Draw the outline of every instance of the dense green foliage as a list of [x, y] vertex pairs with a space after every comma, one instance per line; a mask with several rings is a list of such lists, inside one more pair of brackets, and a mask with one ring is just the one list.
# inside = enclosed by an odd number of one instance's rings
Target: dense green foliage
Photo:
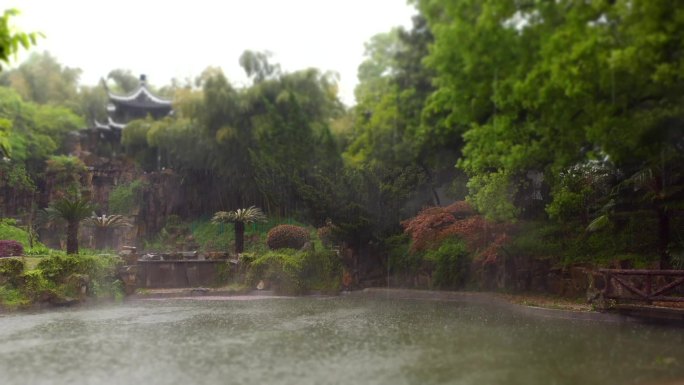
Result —
[[464, 242], [459, 240], [450, 240], [441, 244], [438, 248], [427, 251], [424, 256], [425, 260], [434, 264], [433, 283], [434, 287], [450, 289], [460, 289], [464, 287], [469, 278], [471, 261], [469, 253]]
[[127, 215], [132, 214], [139, 206], [142, 199], [142, 194], [143, 182], [139, 180], [135, 180], [130, 183], [117, 185], [110, 193], [108, 202], [109, 210], [112, 214]]
[[20, 277], [24, 270], [24, 264], [21, 259], [17, 258], [0, 258], [0, 285], [8, 285], [12, 287], [15, 287], [21, 283]]
[[682, 126], [684, 115], [681, 108], [684, 84], [683, 71], [683, 7], [667, 1], [570, 1], [519, 3], [500, 0], [477, 1], [473, 0], [444, 1], [425, 0], [417, 2], [436, 38], [426, 61], [436, 72], [437, 89], [428, 99], [426, 110], [442, 113], [441, 124], [450, 130], [463, 132], [465, 144], [459, 166], [469, 174], [469, 200], [490, 218], [505, 220], [543, 216], [545, 206], [550, 215], [568, 225], [585, 227], [596, 218], [620, 228], [625, 214], [653, 224], [647, 227], [659, 240], [648, 244], [661, 255], [661, 263], [668, 265], [668, 247], [673, 247], [675, 222], [681, 221], [683, 179], [680, 164], [684, 160]]
[[[67, 175], [68, 171], [80, 172], [84, 171], [83, 163], [78, 158], [62, 156], [66, 151], [69, 133], [83, 127], [83, 120], [71, 111], [63, 107], [48, 105], [42, 105], [24, 101], [13, 89], [0, 87], [0, 141], [4, 141], [6, 150], [5, 158], [0, 164], [0, 195], [5, 203], [0, 206], [0, 215], [14, 215], [33, 210], [40, 193], [36, 187], [40, 185], [44, 190], [55, 191], [65, 188], [65, 191], [79, 189], [71, 183], [76, 179], [80, 181], [80, 175]], [[55, 185], [46, 185], [46, 176], [55, 176]]]
[[298, 251], [291, 249], [283, 249], [275, 251], [270, 251], [258, 257], [251, 262], [247, 276], [247, 283], [254, 288], [260, 280], [267, 281], [271, 288], [282, 294], [302, 294], [312, 290], [328, 292], [335, 292], [339, 290], [341, 278], [341, 266], [334, 253], [327, 251]]
[[55, 255], [42, 258], [35, 269], [29, 269], [22, 263], [21, 259], [11, 258], [0, 259], [0, 306], [13, 307], [27, 306], [33, 303], [46, 301], [58, 304], [74, 300], [84, 300], [88, 298], [120, 298], [122, 294], [122, 285], [116, 276], [116, 269], [120, 262], [119, 258], [115, 257], [84, 255]]

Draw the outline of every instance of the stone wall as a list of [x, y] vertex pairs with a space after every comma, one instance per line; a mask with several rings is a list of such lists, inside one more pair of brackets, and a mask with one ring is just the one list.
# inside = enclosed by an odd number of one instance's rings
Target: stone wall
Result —
[[137, 286], [144, 288], [182, 288], [215, 286], [225, 281], [228, 275], [234, 272], [236, 266], [225, 260], [219, 260], [215, 261], [211, 260], [178, 260], [176, 261], [138, 261], [137, 272]]

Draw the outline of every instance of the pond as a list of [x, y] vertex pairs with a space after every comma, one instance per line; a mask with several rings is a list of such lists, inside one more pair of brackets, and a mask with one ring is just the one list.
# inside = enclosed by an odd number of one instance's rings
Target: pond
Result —
[[513, 313], [496, 306], [455, 302], [388, 299], [354, 295], [328, 298], [197, 299], [138, 300], [115, 305], [25, 314], [7, 314], [0, 316], [0, 383], [5, 384], [386, 384], [664, 384], [684, 377], [684, 329], [629, 324], [553, 319]]

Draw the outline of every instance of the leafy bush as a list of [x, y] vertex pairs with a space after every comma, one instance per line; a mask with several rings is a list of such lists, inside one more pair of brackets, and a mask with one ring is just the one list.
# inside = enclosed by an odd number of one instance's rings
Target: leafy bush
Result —
[[8, 284], [15, 287], [20, 284], [20, 278], [22, 273], [24, 269], [24, 264], [21, 259], [13, 258], [4, 258], [0, 260], [0, 285], [4, 285]]
[[0, 162], [0, 186], [4, 186], [5, 188], [9, 188], [20, 194], [22, 193], [27, 194], [34, 192], [36, 188], [35, 183], [27, 171], [25, 166], [23, 164], [16, 162]]
[[0, 240], [0, 258], [3, 258], [13, 256], [19, 256], [23, 255], [24, 250], [22, 244], [16, 241], [12, 240]]
[[37, 269], [42, 271], [42, 275], [50, 282], [52, 282], [60, 287], [62, 291], [67, 291], [71, 290], [75, 279], [80, 277], [83, 281], [87, 281], [88, 287], [88, 293], [95, 296], [119, 296], [123, 289], [122, 285], [116, 276], [116, 269], [121, 261], [119, 257], [84, 255], [57, 255], [43, 258], [38, 264]]
[[341, 265], [335, 254], [331, 251], [307, 252], [298, 251], [293, 249], [284, 249], [276, 251], [270, 251], [252, 261], [250, 265], [246, 280], [248, 285], [253, 286], [260, 280], [268, 281], [277, 292], [285, 294], [301, 294], [310, 290], [320, 290], [328, 292], [335, 292], [339, 290], [341, 274]]
[[30, 301], [22, 292], [21, 290], [7, 287], [0, 285], [0, 304], [4, 307], [10, 308], [14, 308], [29, 305]]
[[330, 250], [318, 249], [315, 251], [303, 252], [303, 262], [302, 269], [300, 273], [300, 279], [304, 282], [306, 290], [316, 290], [330, 293], [334, 293], [338, 292], [341, 286], [342, 266], [340, 260], [334, 252]]
[[342, 239], [341, 234], [341, 229], [329, 220], [328, 220], [325, 225], [317, 229], [316, 234], [318, 238], [321, 242], [322, 246], [329, 248], [340, 243]]
[[552, 223], [535, 221], [533, 222], [520, 222], [517, 227], [515, 235], [511, 236], [511, 241], [507, 248], [508, 252], [513, 256], [539, 258], [559, 257], [563, 252], [563, 247], [561, 242], [563, 234], [562, 230], [559, 226]]
[[411, 273], [417, 271], [422, 262], [422, 253], [414, 253], [410, 252], [410, 240], [407, 234], [399, 234], [386, 238], [383, 242], [384, 249], [388, 252], [390, 263], [390, 267], [394, 272]]
[[292, 225], [278, 225], [269, 231], [267, 237], [267, 245], [271, 250], [275, 250], [287, 248], [294, 249], [301, 249], [310, 239], [308, 231], [303, 227]]
[[414, 217], [401, 223], [404, 228], [405, 233], [411, 237], [411, 252], [420, 252], [432, 246], [437, 240], [441, 231], [456, 221], [455, 217], [446, 207], [430, 207], [422, 210]]
[[137, 180], [127, 184], [117, 185], [111, 192], [109, 196], [109, 209], [110, 213], [115, 214], [127, 215], [132, 213], [138, 206], [142, 198], [143, 182], [139, 180]]
[[[64, 255], [57, 254], [42, 258], [34, 270], [24, 271], [23, 262], [19, 259], [8, 258], [0, 260], [0, 302], [7, 307], [12, 307], [30, 304], [31, 302], [60, 300], [66, 297], [83, 299], [84, 294], [98, 298], [105, 297], [119, 298], [123, 296], [123, 285], [116, 275], [116, 271], [119, 261], [118, 257], [83, 255]], [[87, 290], [81, 291], [84, 285]]]
[[42, 271], [42, 274], [48, 279], [55, 282], [62, 281], [69, 275], [76, 272], [81, 272], [85, 270], [83, 264], [82, 257], [78, 255], [57, 255], [45, 258], [44, 258], [37, 264], [37, 269]]
[[433, 274], [433, 285], [440, 288], [457, 289], [463, 288], [468, 281], [471, 261], [469, 255], [466, 245], [463, 241], [455, 239], [450, 239], [441, 244], [439, 248], [430, 250], [425, 255], [425, 259], [433, 263], [435, 267]]
[[59, 250], [51, 249], [44, 245], [38, 242], [34, 242], [34, 248], [28, 248], [24, 250], [24, 256], [43, 256], [57, 254], [63, 254], [63, 251]]
[[547, 205], [546, 210], [550, 217], [563, 221], [569, 221], [575, 219], [583, 219], [585, 223], [592, 213], [597, 211], [605, 202], [609, 196], [610, 190], [614, 181], [616, 171], [611, 165], [602, 161], [590, 160], [572, 166], [560, 173], [558, 182], [552, 191], [553, 201]]
[[45, 291], [50, 291], [54, 290], [55, 286], [54, 282], [49, 282], [45, 277], [41, 270], [31, 270], [24, 273], [22, 277], [23, 281], [22, 290], [28, 298], [35, 300], [39, 298]]
[[247, 284], [254, 287], [259, 280], [268, 280], [277, 292], [285, 294], [302, 294], [305, 290], [305, 285], [300, 276], [303, 269], [303, 262], [302, 253], [294, 250], [286, 250], [272, 251], [267, 253], [255, 259], [251, 264], [247, 276]]
[[71, 195], [80, 193], [83, 178], [87, 172], [87, 167], [82, 160], [74, 156], [60, 155], [52, 155], [46, 162], [46, 172], [53, 184], [55, 191], [60, 195], [64, 194]]
[[408, 220], [402, 222], [406, 233], [411, 237], [411, 252], [415, 253], [437, 248], [446, 240], [457, 238], [464, 241], [469, 251], [473, 254], [473, 258], [486, 264], [496, 263], [502, 247], [509, 241], [507, 234], [510, 226], [505, 223], [495, 222], [488, 220], [483, 216], [476, 214], [467, 202], [460, 201], [446, 207], [432, 207], [424, 209], [416, 216]]
[[87, 274], [94, 278], [98, 278], [103, 276], [109, 274], [119, 261], [119, 257], [86, 255], [55, 255], [43, 259], [38, 263], [37, 268], [43, 271], [46, 277], [51, 280], [62, 280], [71, 274]]

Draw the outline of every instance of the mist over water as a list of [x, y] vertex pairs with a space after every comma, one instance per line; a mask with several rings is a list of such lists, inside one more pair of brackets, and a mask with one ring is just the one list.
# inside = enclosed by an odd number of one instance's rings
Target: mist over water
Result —
[[684, 333], [679, 329], [637, 325], [551, 319], [509, 313], [497, 307], [452, 302], [380, 299], [353, 296], [332, 298], [270, 298], [248, 301], [204, 300], [131, 301], [121, 305], [30, 314], [0, 315], [0, 384], [12, 384], [366, 384], [649, 384], [684, 377]]

